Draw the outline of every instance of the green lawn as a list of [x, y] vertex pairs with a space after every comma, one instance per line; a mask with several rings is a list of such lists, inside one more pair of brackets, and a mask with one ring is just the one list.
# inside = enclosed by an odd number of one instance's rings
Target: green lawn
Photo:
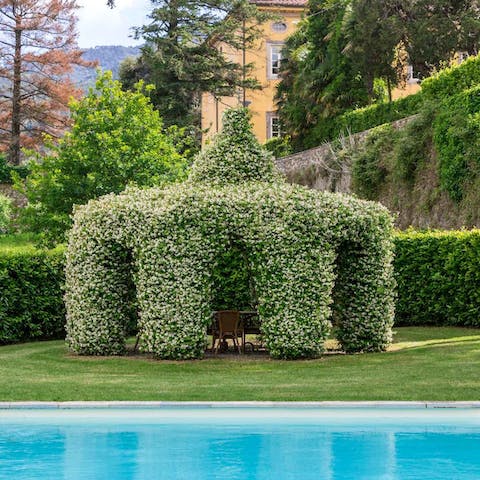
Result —
[[12, 251], [25, 250], [35, 250], [35, 243], [38, 238], [36, 235], [28, 233], [22, 233], [20, 234], [0, 235], [0, 252], [4, 253], [8, 253]]
[[244, 357], [208, 359], [203, 361], [171, 362], [132, 357], [100, 358], [70, 356], [61, 340], [0, 347], [0, 401], [34, 400], [53, 401], [80, 400], [266, 400], [303, 401], [312, 400], [480, 400], [480, 330], [460, 328], [398, 328], [391, 351], [381, 354], [351, 355], [327, 355], [321, 359], [308, 361], [281, 361]]

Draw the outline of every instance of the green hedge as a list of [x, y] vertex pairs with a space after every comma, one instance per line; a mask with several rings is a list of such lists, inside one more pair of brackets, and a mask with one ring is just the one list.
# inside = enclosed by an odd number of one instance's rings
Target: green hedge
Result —
[[334, 120], [332, 130], [329, 134], [333, 138], [346, 131], [353, 133], [364, 131], [379, 125], [401, 119], [419, 112], [425, 98], [430, 99], [443, 99], [457, 94], [480, 84], [480, 55], [465, 60], [461, 65], [457, 65], [441, 70], [436, 74], [422, 81], [422, 88], [421, 92], [402, 98], [390, 103], [382, 103], [346, 112]]
[[396, 325], [452, 325], [472, 327], [480, 327], [480, 230], [466, 231], [420, 232], [410, 231], [398, 234], [395, 239], [396, 251], [394, 266], [397, 282], [398, 296], [396, 308]]
[[472, 180], [480, 174], [480, 85], [445, 99], [434, 122], [434, 142], [439, 156], [439, 169], [441, 185], [450, 195], [453, 200], [459, 202], [464, 196], [466, 183]]
[[317, 126], [309, 133], [304, 142], [304, 148], [312, 148], [317, 146], [326, 141], [330, 141], [335, 139], [342, 135], [351, 134], [362, 132], [383, 124], [390, 123], [415, 114], [419, 113], [423, 104], [423, 96], [421, 91], [417, 93], [388, 103], [380, 103], [357, 109], [346, 112], [328, 121], [319, 122]]
[[42, 339], [64, 338], [65, 312], [63, 301], [64, 265], [64, 252], [61, 248], [47, 252], [29, 247], [25, 248], [0, 249], [0, 344]]
[[[398, 233], [395, 237], [396, 254], [394, 264], [398, 293], [395, 324], [399, 326], [412, 325], [451, 325], [480, 327], [480, 230], [466, 231], [420, 232], [411, 231]], [[0, 344], [39, 339], [64, 338], [65, 313], [63, 303], [63, 250], [58, 249], [52, 252], [42, 252], [27, 248], [17, 249], [1, 249], [0, 254]], [[233, 283], [238, 279], [230, 278]]]
[[444, 69], [440, 71], [436, 74], [426, 79], [422, 82], [422, 91], [424, 95], [430, 98], [438, 98], [440, 99], [454, 95], [462, 91], [480, 84], [480, 55], [468, 59], [461, 64]]
[[16, 173], [20, 178], [26, 178], [30, 170], [27, 165], [13, 166], [7, 163], [5, 156], [0, 155], [0, 183], [9, 184], [13, 184], [12, 173]]
[[340, 116], [336, 121], [337, 125], [336, 129], [337, 133], [346, 132], [354, 133], [361, 132], [386, 123], [390, 123], [415, 114], [419, 112], [423, 102], [423, 98], [420, 92], [394, 101], [390, 103], [385, 103], [377, 104], [347, 112]]

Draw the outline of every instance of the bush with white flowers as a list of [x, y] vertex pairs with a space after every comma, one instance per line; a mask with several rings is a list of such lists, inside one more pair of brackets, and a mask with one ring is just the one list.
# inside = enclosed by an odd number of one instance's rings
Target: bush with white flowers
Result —
[[298, 358], [315, 357], [322, 353], [324, 342], [334, 323], [337, 336], [346, 352], [383, 351], [391, 340], [394, 309], [394, 284], [392, 272], [392, 221], [387, 211], [378, 203], [362, 201], [353, 197], [314, 191], [284, 183], [275, 171], [271, 156], [262, 149], [251, 132], [248, 115], [242, 108], [226, 112], [223, 132], [198, 157], [187, 182], [162, 189], [131, 190], [119, 195], [109, 195], [77, 209], [69, 240], [66, 273], [67, 337], [71, 350], [80, 354], [102, 355], [123, 353], [134, 288], [139, 318], [138, 323], [142, 350], [166, 359], [201, 358], [205, 352], [207, 327], [211, 323], [212, 297], [215, 267], [222, 254], [234, 244], [246, 254], [253, 280], [263, 336], [270, 354], [277, 358]]

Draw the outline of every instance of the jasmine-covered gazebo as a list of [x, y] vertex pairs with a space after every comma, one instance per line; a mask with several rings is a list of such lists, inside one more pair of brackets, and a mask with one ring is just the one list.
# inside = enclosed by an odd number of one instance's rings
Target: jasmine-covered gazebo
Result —
[[286, 184], [275, 170], [271, 156], [258, 143], [251, 132], [248, 115], [244, 109], [227, 111], [222, 133], [197, 157], [188, 180], [181, 184], [145, 190], [131, 190], [119, 195], [109, 195], [77, 209], [68, 247], [66, 272], [67, 338], [71, 350], [80, 354], [108, 355], [124, 353], [126, 331], [133, 304], [138, 311], [138, 325], [142, 349], [160, 358], [179, 359], [200, 358], [204, 355], [207, 328], [211, 320], [211, 299], [214, 280], [212, 273], [221, 254], [235, 242], [244, 251], [249, 263], [257, 297], [262, 333], [270, 355], [280, 358], [314, 357], [320, 354], [333, 321], [336, 327], [336, 336], [346, 352], [383, 351], [390, 342], [393, 319], [392, 222], [387, 210], [377, 203], [362, 201], [350, 196], [318, 192]]

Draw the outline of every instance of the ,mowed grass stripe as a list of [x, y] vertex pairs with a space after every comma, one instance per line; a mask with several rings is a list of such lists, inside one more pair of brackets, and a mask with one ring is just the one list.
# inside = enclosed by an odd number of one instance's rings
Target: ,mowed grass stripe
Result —
[[143, 356], [115, 357], [80, 357], [69, 354], [63, 341], [53, 341], [4, 346], [0, 348], [0, 401], [36, 400], [41, 401], [98, 400], [174, 400], [178, 401], [199, 400], [212, 401], [269, 400], [273, 401], [370, 400], [408, 400], [429, 401], [478, 400], [480, 396], [480, 330], [449, 327], [398, 327], [395, 342], [388, 353], [350, 355], [328, 355], [316, 360], [294, 361], [278, 361], [260, 358], [238, 357], [211, 358], [201, 361], [157, 361]]

